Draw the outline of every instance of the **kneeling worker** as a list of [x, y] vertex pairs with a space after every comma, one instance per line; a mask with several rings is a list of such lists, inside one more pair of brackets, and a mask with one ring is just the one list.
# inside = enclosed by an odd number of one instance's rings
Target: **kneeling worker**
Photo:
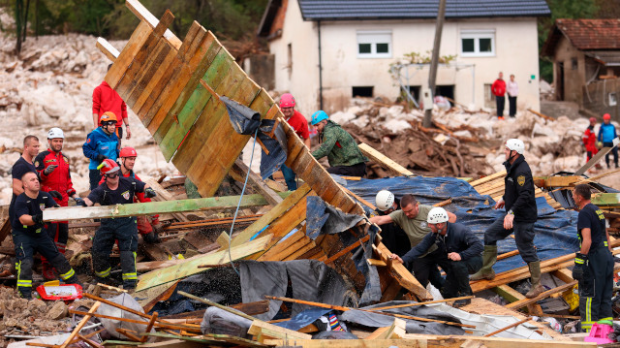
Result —
[[[135, 288], [137, 284], [136, 255], [138, 241], [137, 222], [135, 217], [122, 217], [118, 218], [107, 218], [101, 219], [101, 225], [95, 234], [92, 250], [93, 256], [93, 264], [97, 281], [103, 283], [108, 283], [111, 271], [110, 254], [115, 241], [118, 240], [123, 283], [123, 288], [127, 290]], [[146, 198], [156, 197], [155, 191], [143, 182], [132, 178], [119, 177], [119, 165], [111, 159], [104, 159], [100, 166], [101, 175], [105, 177], [105, 182], [100, 185], [90, 192], [89, 196], [81, 202], [83, 206], [92, 206], [95, 202], [104, 205], [129, 204], [134, 202], [135, 193], [144, 192]]]
[[351, 135], [338, 124], [328, 119], [328, 115], [323, 111], [319, 110], [312, 115], [311, 124], [316, 127], [320, 135], [321, 146], [312, 153], [313, 157], [318, 160], [327, 156], [330, 167], [326, 170], [331, 174], [365, 177], [366, 173], [366, 163], [369, 159], [363, 155], [358, 146]]
[[25, 191], [16, 198], [14, 206], [14, 215], [12, 223], [12, 234], [17, 260], [17, 286], [19, 293], [23, 298], [30, 299], [32, 291], [32, 272], [34, 252], [38, 251], [45, 258], [57, 269], [65, 283], [80, 284], [74, 271], [65, 257], [61, 254], [47, 231], [51, 224], [47, 224], [42, 221], [44, 208], [57, 207], [56, 203], [49, 193], [40, 191], [40, 184], [37, 174], [33, 172], [26, 172], [21, 179]]
[[[440, 207], [434, 207], [428, 214], [427, 222], [432, 232], [424, 237], [420, 243], [401, 258], [396, 254], [392, 254], [390, 258], [402, 263], [415, 261], [421, 263], [428, 268], [434, 268], [441, 267], [446, 273], [446, 280], [441, 291], [444, 298], [449, 298], [472, 295], [473, 293], [469, 284], [469, 275], [478, 271], [482, 266], [482, 259], [481, 254], [483, 250], [482, 242], [474, 235], [468, 227], [458, 223], [449, 223], [449, 217], [447, 211]], [[436, 245], [437, 249], [420, 258], [432, 249]], [[467, 301], [458, 303], [457, 305], [464, 305]]]

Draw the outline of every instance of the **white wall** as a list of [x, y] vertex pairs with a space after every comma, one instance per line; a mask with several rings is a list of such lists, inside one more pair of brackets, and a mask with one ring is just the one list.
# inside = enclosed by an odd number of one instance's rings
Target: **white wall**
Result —
[[[425, 54], [433, 48], [435, 25], [433, 20], [419, 21], [365, 21], [321, 22], [321, 31], [324, 99], [326, 112], [341, 109], [352, 95], [351, 86], [374, 86], [374, 95], [395, 98], [399, 95], [398, 85], [388, 72], [389, 65], [405, 54], [413, 51]], [[444, 26], [440, 56], [458, 55], [460, 51], [460, 31], [466, 29], [495, 29], [495, 57], [458, 57], [455, 62], [463, 64], [475, 64], [475, 103], [478, 108], [484, 106], [484, 85], [493, 83], [499, 71], [503, 71], [506, 81], [511, 73], [515, 75], [521, 91], [518, 100], [518, 109], [531, 108], [539, 110], [539, 92], [537, 27], [535, 18], [504, 18], [492, 19], [448, 20]], [[270, 42], [270, 50], [276, 57], [276, 90], [292, 92], [297, 99], [300, 111], [308, 116], [318, 108], [318, 48], [316, 23], [302, 21], [297, 1], [291, 0], [288, 7], [282, 37]], [[392, 30], [392, 58], [368, 59], [357, 58], [357, 30]], [[471, 68], [466, 68], [457, 72], [454, 68], [439, 67], [437, 85], [455, 85], [455, 100], [468, 106], [473, 101]], [[428, 68], [417, 72], [410, 81], [411, 85], [427, 86]], [[291, 77], [285, 67], [287, 63], [287, 43], [292, 43], [293, 64]], [[532, 81], [530, 75], [536, 75]]]

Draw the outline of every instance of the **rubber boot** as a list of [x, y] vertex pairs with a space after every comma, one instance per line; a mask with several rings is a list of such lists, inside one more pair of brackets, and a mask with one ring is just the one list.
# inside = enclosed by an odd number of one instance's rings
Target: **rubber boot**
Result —
[[485, 245], [484, 250], [482, 255], [483, 261], [483, 265], [481, 269], [476, 273], [470, 276], [470, 280], [472, 281], [485, 279], [487, 280], [491, 280], [495, 278], [495, 273], [492, 267], [496, 263], [497, 259], [497, 245]]
[[541, 276], [540, 261], [536, 261], [528, 264], [529, 269], [531, 274], [531, 281], [532, 285], [530, 291], [526, 295], [527, 298], [534, 298], [538, 296], [543, 293], [545, 289], [540, 282]]
[[42, 274], [45, 280], [49, 281], [53, 280], [58, 279], [58, 275], [55, 271], [55, 269], [47, 260], [43, 260], [42, 265]]

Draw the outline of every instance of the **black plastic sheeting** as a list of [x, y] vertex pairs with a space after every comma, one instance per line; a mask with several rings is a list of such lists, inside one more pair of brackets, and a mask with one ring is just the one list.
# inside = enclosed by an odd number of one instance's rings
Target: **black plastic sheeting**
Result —
[[248, 107], [224, 96], [219, 98], [225, 105], [229, 115], [229, 119], [233, 128], [237, 133], [245, 135], [254, 135], [258, 129], [257, 136], [269, 151], [267, 155], [263, 150], [260, 171], [264, 181], [280, 168], [287, 158], [286, 147], [287, 149], [287, 139], [286, 134], [281, 125], [278, 125], [274, 133], [275, 139], [270, 138], [267, 134], [270, 133], [275, 125], [275, 120], [261, 120], [259, 113]]
[[[397, 177], [380, 179], [363, 179], [359, 181], [346, 181], [345, 187], [369, 202], [374, 203], [377, 192], [384, 189], [389, 190], [399, 198], [408, 193], [413, 194], [420, 203], [431, 205], [452, 198], [452, 203], [444, 208], [456, 214], [459, 222], [467, 226], [483, 241], [484, 231], [498, 218], [505, 214], [504, 210], [494, 210], [495, 201], [489, 196], [482, 196], [467, 182], [455, 178], [441, 177], [436, 178], [414, 177]], [[577, 212], [573, 211], [556, 211], [541, 197], [536, 200], [538, 209], [538, 220], [535, 225], [536, 236], [534, 242], [537, 248], [538, 255], [541, 260], [550, 259], [578, 251], [579, 247], [576, 228]], [[525, 266], [520, 256], [514, 256], [498, 262], [494, 267], [495, 272], [501, 272]], [[498, 253], [504, 253], [518, 249], [513, 238], [509, 237], [498, 243]]]
[[[372, 313], [358, 310], [350, 310], [340, 314], [339, 319], [347, 323], [352, 323], [372, 328], [387, 327], [392, 325], [395, 318], [392, 316], [376, 313]], [[406, 333], [413, 333], [435, 334], [446, 335], [464, 335], [465, 333], [463, 329], [457, 326], [433, 322], [426, 322], [407, 319], [401, 319], [406, 321]], [[441, 312], [426, 306], [418, 306], [414, 307], [410, 307], [390, 309], [384, 312], [420, 317], [457, 323], [461, 323], [459, 319], [447, 313]], [[409, 301], [390, 301], [361, 308], [362, 309], [370, 309], [378, 307], [382, 307], [412, 303]]]

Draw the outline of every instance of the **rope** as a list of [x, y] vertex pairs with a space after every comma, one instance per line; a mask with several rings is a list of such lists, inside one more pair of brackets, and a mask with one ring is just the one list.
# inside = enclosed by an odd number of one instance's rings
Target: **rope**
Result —
[[236, 273], [240, 275], [239, 271], [237, 269], [234, 264], [232, 257], [231, 249], [232, 235], [235, 223], [240, 207], [241, 202], [243, 198], [247, 185], [252, 165], [254, 152], [257, 140], [257, 134], [259, 129], [257, 126], [254, 136], [254, 141], [252, 147], [250, 161], [244, 184], [242, 190], [235, 212], [231, 226], [228, 236], [229, 237], [228, 250], [229, 258], [229, 262]]

